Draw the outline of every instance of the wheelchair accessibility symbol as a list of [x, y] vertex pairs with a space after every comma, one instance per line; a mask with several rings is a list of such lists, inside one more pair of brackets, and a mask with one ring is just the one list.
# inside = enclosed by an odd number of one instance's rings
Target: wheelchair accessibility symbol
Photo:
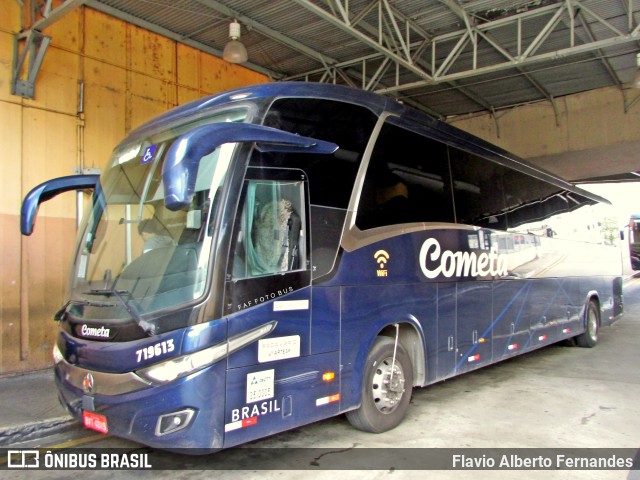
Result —
[[157, 145], [154, 144], [146, 148], [144, 152], [143, 156], [141, 160], [141, 164], [146, 164], [151, 162], [154, 158], [156, 150]]

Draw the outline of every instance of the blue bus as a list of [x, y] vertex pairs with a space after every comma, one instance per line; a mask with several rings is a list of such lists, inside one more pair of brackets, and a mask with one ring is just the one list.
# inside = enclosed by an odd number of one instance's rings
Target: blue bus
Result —
[[588, 348], [597, 344], [599, 328], [620, 318], [623, 309], [620, 250], [589, 234], [595, 210], [607, 201], [535, 167], [497, 147], [391, 99], [347, 87], [285, 82], [253, 86], [215, 95], [172, 110], [131, 132], [116, 148], [103, 174], [60, 177], [37, 186], [23, 200], [21, 233], [31, 235], [39, 204], [67, 190], [91, 190], [90, 205], [78, 230], [65, 305], [54, 315], [61, 329], [53, 353], [60, 402], [87, 427], [158, 448], [215, 451], [343, 413], [357, 429], [380, 433], [396, 427], [406, 414], [413, 387], [424, 386], [563, 340]]
[[640, 215], [636, 214], [631, 214], [629, 222], [629, 230], [628, 237], [631, 268], [635, 271], [640, 270]]

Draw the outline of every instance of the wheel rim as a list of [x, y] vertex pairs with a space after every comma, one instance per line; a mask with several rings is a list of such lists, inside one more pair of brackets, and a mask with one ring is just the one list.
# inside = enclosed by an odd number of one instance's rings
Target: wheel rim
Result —
[[399, 404], [405, 391], [405, 376], [401, 365], [397, 358], [394, 365], [392, 357], [388, 357], [379, 363], [375, 368], [372, 380], [372, 395], [375, 407], [382, 413], [388, 414], [393, 412]]
[[595, 313], [591, 308], [589, 312], [588, 323], [587, 327], [590, 337], [593, 341], [597, 341], [598, 337], [598, 321], [596, 311]]

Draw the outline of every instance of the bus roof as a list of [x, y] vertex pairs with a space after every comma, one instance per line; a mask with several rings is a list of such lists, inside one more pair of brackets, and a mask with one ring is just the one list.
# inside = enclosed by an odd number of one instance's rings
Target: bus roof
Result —
[[277, 82], [253, 85], [223, 92], [199, 99], [173, 109], [154, 118], [131, 132], [132, 136], [138, 136], [148, 130], [155, 130], [158, 126], [173, 123], [181, 119], [222, 105], [236, 103], [243, 101], [282, 97], [317, 98], [347, 102], [363, 106], [369, 109], [378, 115], [385, 111], [401, 111], [402, 107], [399, 103], [389, 98], [354, 88], [336, 85], [301, 82]]
[[400, 119], [400, 123], [407, 123], [411, 127], [430, 132], [439, 132], [438, 139], [453, 143], [459, 147], [503, 165], [533, 176], [568, 191], [573, 192], [601, 203], [610, 204], [607, 199], [582, 189], [550, 172], [536, 166], [501, 148], [460, 129], [387, 97], [355, 88], [337, 85], [305, 82], [276, 82], [253, 85], [223, 92], [196, 100], [168, 111], [133, 130], [122, 143], [127, 143], [134, 138], [139, 138], [159, 129], [180, 123], [184, 119], [221, 106], [246, 101], [283, 97], [311, 98], [319, 98], [356, 104], [367, 108], [377, 115], [387, 112], [397, 115]]

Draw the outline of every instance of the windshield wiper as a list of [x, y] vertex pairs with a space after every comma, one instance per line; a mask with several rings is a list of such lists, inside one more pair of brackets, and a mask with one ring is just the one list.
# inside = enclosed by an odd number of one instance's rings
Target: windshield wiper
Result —
[[155, 326], [142, 318], [138, 312], [123, 295], [127, 295], [130, 298], [132, 298], [132, 293], [126, 290], [108, 289], [93, 289], [83, 294], [90, 295], [102, 295], [107, 297], [116, 296], [125, 309], [131, 316], [133, 318], [137, 325], [141, 327], [145, 333], [151, 335], [155, 333]]
[[126, 290], [104, 289], [91, 289], [91, 290], [87, 292], [83, 292], [84, 294], [89, 295], [101, 295], [109, 297], [112, 296], [118, 296], [124, 294], [129, 294], [131, 293]]

